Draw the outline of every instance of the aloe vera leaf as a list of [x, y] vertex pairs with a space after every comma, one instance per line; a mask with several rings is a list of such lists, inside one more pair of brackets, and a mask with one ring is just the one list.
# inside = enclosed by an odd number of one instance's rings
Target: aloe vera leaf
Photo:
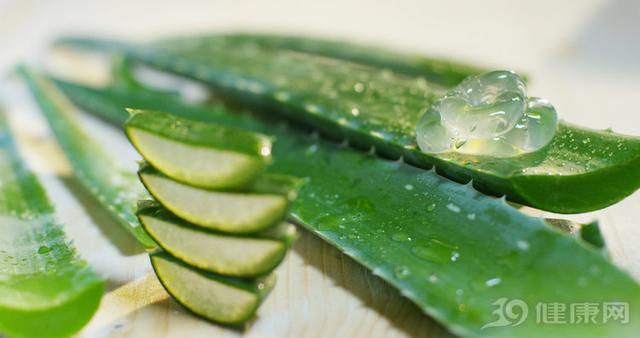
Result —
[[[341, 41], [293, 36], [261, 34], [236, 33], [232, 34], [218, 35], [214, 37], [205, 35], [200, 38], [188, 38], [196, 43], [200, 39], [207, 41], [215, 39], [217, 44], [230, 44], [234, 46], [241, 44], [256, 44], [262, 47], [278, 49], [284, 49], [354, 62], [380, 68], [385, 68], [400, 73], [412, 76], [422, 76], [428, 80], [448, 86], [454, 86], [468, 76], [485, 72], [485, 70], [475, 67], [443, 60], [416, 55], [405, 54], [393, 51], [387, 49]], [[173, 38], [161, 43], [171, 43], [177, 39]]]
[[221, 189], [233, 187], [246, 186], [263, 172], [270, 159], [271, 141], [267, 136], [217, 125], [200, 123], [190, 120], [180, 119], [170, 114], [132, 109], [130, 117], [125, 125], [125, 131], [130, 141], [147, 161], [164, 174], [175, 180], [197, 187]]
[[77, 254], [71, 244], [67, 243], [62, 226], [55, 222], [53, 215], [54, 210], [37, 178], [29, 171], [18, 154], [3, 111], [0, 107], [0, 304], [0, 332], [12, 337], [62, 337], [71, 335], [86, 324], [98, 307], [103, 291], [103, 282]]
[[246, 280], [218, 275], [191, 267], [163, 252], [159, 252], [150, 255], [152, 265], [160, 281], [176, 301], [195, 314], [217, 323], [234, 326], [240, 326], [254, 316], [264, 297], [268, 294], [275, 284], [275, 275], [270, 275], [262, 279]]
[[[565, 336], [595, 337], [609, 335], [621, 337], [633, 337], [639, 326], [640, 289], [638, 284], [599, 253], [572, 236], [565, 235], [537, 219], [524, 215], [502, 201], [479, 194], [469, 186], [456, 184], [430, 172], [397, 162], [380, 159], [309, 136], [296, 130], [240, 115], [229, 114], [222, 110], [189, 105], [176, 101], [163, 100], [162, 104], [165, 111], [181, 116], [269, 133], [277, 138], [273, 150], [273, 171], [309, 179], [292, 205], [292, 216], [308, 229], [349, 255], [395, 287], [430, 315], [459, 335], [473, 337], [532, 337]], [[540, 325], [535, 322], [535, 307], [538, 302], [601, 302], [618, 300], [629, 304], [631, 318], [628, 324], [587, 325]], [[101, 89], [66, 83], [63, 90], [78, 105], [121, 125], [126, 119], [123, 102], [135, 102], [136, 107], [143, 109], [161, 109], [151, 94], [134, 91], [124, 92], [107, 88]], [[528, 305], [530, 317], [519, 326], [481, 329], [483, 325], [494, 320], [492, 302], [504, 297], [524, 300]]]
[[285, 255], [288, 247], [287, 243], [277, 238], [263, 237], [259, 238], [235, 236], [205, 231], [201, 228], [185, 222], [161, 207], [147, 208], [138, 211], [138, 217], [147, 231], [164, 250], [180, 260], [192, 266], [215, 273], [229, 276], [248, 277], [264, 275], [272, 270], [281, 262]]
[[179, 217], [201, 227], [232, 234], [252, 233], [266, 229], [279, 223], [286, 215], [289, 202], [287, 197], [280, 194], [257, 194], [250, 192], [234, 192], [202, 189], [177, 182], [165, 176], [150, 166], [146, 166], [138, 172], [141, 181], [152, 196], [166, 208]]
[[537, 152], [513, 158], [498, 158], [463, 155], [452, 153], [433, 155], [422, 153], [415, 144], [415, 126], [423, 111], [437, 97], [443, 94], [446, 88], [433, 82], [367, 66], [295, 52], [288, 50], [262, 47], [259, 42], [250, 44], [247, 37], [243, 42], [226, 41], [218, 46], [219, 38], [214, 36], [209, 38], [175, 40], [154, 45], [136, 45], [105, 40], [81, 39], [65, 39], [64, 44], [122, 52], [131, 58], [158, 68], [193, 78], [207, 83], [243, 104], [269, 108], [298, 121], [302, 121], [336, 138], [348, 138], [351, 144], [359, 148], [375, 147], [376, 151], [384, 157], [395, 158], [403, 157], [408, 163], [425, 168], [435, 165], [441, 174], [460, 182], [473, 181], [476, 188], [486, 193], [507, 196], [510, 200], [541, 209], [562, 213], [575, 213], [595, 210], [611, 205], [637, 190], [640, 185], [640, 139], [607, 132], [589, 130], [562, 123], [550, 145]]
[[76, 176], [82, 184], [113, 217], [120, 225], [128, 231], [145, 247], [149, 249], [156, 247], [156, 243], [148, 235], [140, 224], [135, 214], [136, 202], [141, 199], [148, 198], [148, 195], [134, 174], [120, 167], [105, 154], [97, 142], [88, 136], [77, 123], [73, 114], [73, 107], [62, 94], [58, 92], [52, 84], [40, 74], [25, 67], [21, 67], [20, 72], [27, 82], [31, 92], [41, 109], [66, 156], [73, 168]]

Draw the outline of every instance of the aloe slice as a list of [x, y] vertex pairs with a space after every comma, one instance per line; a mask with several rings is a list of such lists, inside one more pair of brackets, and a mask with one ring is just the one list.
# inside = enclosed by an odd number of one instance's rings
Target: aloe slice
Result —
[[475, 187], [486, 193], [506, 196], [513, 201], [545, 210], [563, 213], [572, 213], [596, 210], [611, 205], [637, 190], [640, 185], [640, 139], [607, 132], [592, 131], [562, 123], [550, 145], [540, 151], [519, 157], [502, 159], [463, 155], [453, 153], [434, 155], [422, 153], [415, 145], [415, 128], [424, 108], [445, 92], [448, 81], [437, 83], [370, 66], [371, 62], [356, 64], [336, 59], [327, 60], [325, 53], [320, 56], [266, 46], [258, 39], [252, 42], [248, 37], [237, 41], [218, 36], [205, 38], [172, 40], [154, 45], [139, 45], [95, 39], [64, 39], [65, 44], [122, 52], [131, 58], [161, 69], [193, 78], [210, 84], [243, 104], [270, 108], [298, 121], [302, 121], [336, 138], [348, 138], [351, 144], [359, 148], [374, 147], [379, 154], [395, 159], [402, 157], [411, 164], [425, 168], [435, 165], [440, 173], [459, 182], [473, 181]]
[[[538, 219], [526, 216], [503, 202], [478, 193], [469, 186], [456, 184], [432, 173], [397, 162], [379, 159], [312, 137], [300, 131], [246, 116], [184, 103], [145, 91], [123, 91], [113, 88], [93, 88], [71, 83], [58, 82], [73, 102], [117, 124], [123, 123], [128, 117], [123, 109], [126, 102], [135, 102], [136, 107], [146, 109], [162, 109], [177, 115], [271, 134], [277, 137], [273, 150], [274, 172], [308, 178], [292, 207], [292, 213], [301, 224], [359, 262], [398, 289], [427, 313], [459, 335], [471, 337], [538, 337], [561, 336], [598, 337], [604, 336], [634, 337], [640, 328], [640, 302], [640, 286], [598, 252], [575, 237], [562, 234]], [[599, 325], [542, 325], [535, 322], [536, 304], [551, 302], [562, 303], [603, 302], [612, 300], [629, 303], [629, 324], [613, 322]], [[481, 329], [484, 325], [496, 319], [494, 302], [501, 298], [518, 299], [528, 304], [529, 316], [521, 325]]]
[[62, 95], [53, 87], [51, 83], [39, 74], [23, 66], [20, 71], [26, 80], [34, 96], [72, 167], [76, 176], [83, 185], [112, 216], [121, 225], [135, 237], [145, 248], [154, 248], [156, 244], [139, 224], [134, 209], [137, 201], [149, 197], [135, 175], [120, 167], [106, 155], [98, 144], [85, 133], [75, 121], [72, 115], [74, 109]]
[[273, 275], [255, 281], [238, 279], [213, 274], [193, 268], [164, 253], [157, 253], [150, 255], [151, 262], [156, 274], [161, 282], [174, 299], [186, 308], [196, 314], [212, 321], [228, 325], [240, 325], [253, 317], [262, 300], [272, 288], [276, 279]]
[[[230, 236], [224, 234], [208, 232], [185, 222], [176, 217], [164, 209], [157, 207], [147, 207], [138, 211], [138, 216], [143, 226], [152, 237], [162, 248], [173, 256], [192, 266], [219, 274], [231, 276], [244, 277], [263, 275], [272, 270], [280, 263], [286, 254], [288, 238], [292, 235], [285, 229], [275, 232], [276, 237], [272, 237], [268, 234], [262, 238]], [[281, 227], [290, 228], [289, 224], [282, 224]], [[286, 234], [284, 241], [278, 238]]]
[[130, 110], [131, 116], [124, 128], [130, 140], [144, 158], [162, 173], [178, 181], [197, 187], [222, 189], [247, 185], [263, 171], [269, 159], [271, 148], [271, 140], [265, 136], [236, 129], [223, 127], [218, 125], [201, 123], [176, 117], [166, 113], [137, 110]]
[[233, 233], [250, 233], [259, 231], [276, 224], [284, 218], [287, 211], [288, 197], [277, 194], [260, 194], [241, 192], [233, 192], [203, 189], [177, 182], [165, 176], [150, 166], [146, 166], [138, 172], [140, 179], [151, 195], [166, 208], [181, 218], [197, 225], [222, 232]]
[[77, 254], [71, 244], [67, 242], [62, 226], [55, 222], [53, 216], [54, 210], [37, 178], [29, 171], [19, 156], [11, 135], [4, 113], [0, 107], [0, 206], [0, 332], [10, 337], [40, 337], [44, 335], [52, 337], [61, 337], [73, 334], [86, 324], [98, 307], [103, 291], [103, 283]]

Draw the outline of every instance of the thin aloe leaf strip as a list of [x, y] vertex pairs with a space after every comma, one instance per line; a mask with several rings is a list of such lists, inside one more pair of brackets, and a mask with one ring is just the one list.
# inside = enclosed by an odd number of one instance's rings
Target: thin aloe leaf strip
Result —
[[86, 324], [98, 307], [103, 291], [103, 282], [78, 255], [72, 245], [68, 243], [62, 226], [53, 219], [54, 210], [37, 178], [28, 169], [18, 154], [2, 108], [0, 107], [0, 208], [0, 332], [11, 337], [39, 337], [45, 334], [52, 337], [68, 336], [76, 332]]
[[150, 255], [152, 265], [159, 279], [169, 293], [181, 304], [187, 309], [199, 316], [227, 325], [240, 326], [254, 316], [265, 295], [270, 291], [274, 284], [275, 280], [273, 276], [269, 276], [264, 279], [243, 281], [209, 273], [191, 267], [162, 252]]
[[287, 250], [287, 239], [269, 238], [236, 237], [223, 234], [207, 232], [199, 228], [179, 219], [161, 207], [151, 207], [138, 211], [138, 217], [147, 231], [165, 251], [192, 266], [219, 274], [231, 276], [244, 277], [263, 275], [274, 269], [283, 259]]
[[[273, 150], [274, 172], [308, 178], [291, 207], [294, 216], [301, 224], [362, 264], [395, 287], [430, 315], [459, 335], [471, 337], [533, 337], [566, 336], [596, 337], [603, 336], [633, 337], [639, 328], [640, 290], [636, 282], [578, 239], [555, 230], [538, 219], [525, 216], [503, 202], [480, 194], [470, 187], [451, 182], [433, 173], [393, 161], [383, 160], [312, 137], [305, 133], [240, 114], [231, 114], [223, 109], [194, 106], [144, 91], [122, 91], [112, 88], [93, 88], [76, 84], [58, 82], [70, 98], [78, 105], [120, 125], [128, 118], [123, 109], [125, 104], [134, 102], [137, 108], [155, 110], [161, 109], [180, 116], [262, 132], [277, 137]], [[630, 324], [608, 323], [604, 325], [538, 325], [533, 314], [537, 303], [550, 301], [561, 303], [619, 301], [629, 303]], [[492, 303], [502, 297], [522, 300], [528, 304], [530, 317], [519, 326], [481, 329], [483, 325], [495, 320]]]
[[149, 197], [135, 175], [118, 166], [113, 160], [106, 155], [98, 143], [87, 135], [78, 124], [73, 116], [75, 108], [69, 103], [66, 98], [53, 87], [51, 83], [39, 74], [27, 68], [22, 68], [21, 73], [26, 80], [34, 96], [66, 156], [73, 168], [76, 176], [83, 185], [115, 219], [121, 225], [128, 231], [146, 248], [153, 248], [157, 245], [148, 235], [141, 226], [135, 214], [136, 201]]
[[483, 192], [507, 197], [515, 202], [558, 213], [572, 213], [596, 210], [615, 203], [637, 190], [640, 185], [640, 140], [634, 137], [589, 130], [561, 123], [554, 139], [545, 149], [523, 156], [505, 159], [458, 155], [451, 153], [435, 156], [423, 153], [417, 147], [415, 141], [415, 127], [423, 111], [436, 98], [444, 94], [447, 83], [429, 82], [421, 78], [336, 59], [326, 62], [326, 55], [320, 56], [283, 49], [266, 48], [257, 40], [251, 44], [249, 37], [239, 41], [226, 39], [220, 46], [221, 37], [175, 40], [154, 45], [137, 45], [104, 40], [82, 39], [65, 39], [64, 44], [122, 52], [132, 59], [144, 62], [152, 66], [203, 81], [235, 98], [241, 103], [265, 107], [299, 121], [305, 122], [335, 138], [348, 138], [351, 145], [361, 148], [375, 147], [377, 153], [395, 159], [402, 157], [410, 164], [426, 168], [436, 165], [439, 173], [460, 182], [474, 181], [474, 186]]
[[247, 185], [262, 173], [269, 160], [271, 140], [265, 136], [236, 129], [211, 124], [193, 123], [188, 120], [170, 118], [153, 118], [161, 114], [130, 109], [131, 116], [125, 127], [126, 134], [142, 156], [161, 172], [175, 180], [197, 187], [223, 189]]

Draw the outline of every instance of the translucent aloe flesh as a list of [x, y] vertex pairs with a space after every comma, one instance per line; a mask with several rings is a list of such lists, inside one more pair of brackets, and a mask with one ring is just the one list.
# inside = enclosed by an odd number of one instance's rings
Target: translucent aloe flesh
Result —
[[103, 283], [79, 257], [71, 244], [67, 242], [62, 226], [54, 221], [54, 210], [37, 178], [28, 170], [17, 152], [3, 112], [0, 108], [0, 309], [0, 333], [13, 337], [64, 337], [74, 333], [87, 323], [97, 308], [103, 292]]
[[275, 276], [271, 275], [260, 279], [250, 280], [245, 280], [217, 275], [193, 268], [163, 252], [151, 254], [151, 263], [159, 279], [169, 293], [184, 307], [197, 315], [225, 325], [240, 326], [253, 317], [264, 297], [268, 294], [275, 284]]
[[140, 179], [153, 197], [166, 208], [179, 217], [199, 226], [210, 229], [233, 234], [250, 233], [260, 231], [277, 224], [286, 216], [288, 201], [287, 197], [279, 194], [257, 194], [249, 192], [234, 192], [211, 190], [194, 187], [174, 181], [160, 173], [151, 167], [145, 167], [138, 172]]
[[[430, 315], [459, 335], [473, 337], [533, 337], [566, 336], [596, 337], [601, 336], [633, 337], [639, 328], [640, 289], [637, 283], [613, 265], [597, 251], [574, 237], [563, 234], [537, 219], [523, 215], [502, 201], [482, 195], [469, 186], [451, 182], [433, 173], [397, 162], [384, 160], [325, 141], [288, 127], [239, 114], [230, 114], [221, 107], [215, 108], [187, 105], [171, 97], [142, 90], [133, 91], [116, 88], [92, 88], [67, 82], [56, 82], [75, 103], [119, 125], [128, 118], [124, 106], [171, 112], [179, 116], [259, 131], [276, 137], [273, 150], [273, 172], [307, 178], [292, 206], [293, 217], [304, 226], [362, 264], [394, 286]], [[577, 325], [538, 325], [533, 315], [520, 326], [480, 329], [484, 325], [495, 320], [492, 303], [502, 297], [525, 300], [532, 315], [538, 302], [583, 302], [622, 301], [630, 304], [630, 323], [585, 326]]]
[[142, 185], [134, 174], [120, 167], [106, 155], [100, 145], [83, 131], [72, 116], [74, 108], [68, 102], [57, 90], [50, 90], [51, 83], [39, 74], [23, 67], [19, 70], [26, 80], [34, 96], [72, 167], [77, 178], [105, 209], [109, 210], [116, 220], [140, 242], [145, 248], [153, 248], [157, 245], [142, 228], [135, 214], [135, 208], [137, 201], [149, 197]]
[[125, 126], [125, 130], [130, 140], [147, 161], [164, 174], [181, 182], [199, 187], [220, 189], [244, 186], [260, 175], [269, 161], [271, 142], [266, 136], [232, 128], [227, 128], [211, 124], [204, 124], [176, 118], [167, 114], [137, 110], [131, 110], [132, 115]]
[[[445, 93], [450, 81], [408, 76], [404, 73], [378, 68], [376, 62], [365, 59], [349, 59], [362, 63], [345, 62], [340, 54], [332, 60], [330, 53], [312, 54], [313, 49], [277, 48], [264, 42], [264, 37], [253, 40], [246, 36], [222, 36], [176, 39], [152, 45], [138, 45], [102, 40], [72, 38], [61, 41], [66, 44], [121, 52], [133, 59], [155, 67], [206, 82], [242, 104], [269, 109], [310, 125], [335, 138], [347, 138], [352, 146], [367, 149], [374, 146], [378, 154], [395, 159], [402, 156], [407, 163], [426, 168], [435, 165], [440, 173], [457, 181], [466, 182], [473, 179], [475, 188], [487, 193], [506, 196], [515, 202], [554, 212], [572, 213], [596, 210], [615, 203], [635, 191], [640, 185], [640, 139], [604, 131], [593, 131], [562, 123], [550, 144], [542, 150], [522, 156], [506, 159], [448, 153], [435, 156], [420, 152], [415, 143], [415, 128], [426, 107]], [[391, 58], [401, 63], [403, 58]], [[329, 45], [318, 45], [319, 50]], [[311, 40], [306, 43], [310, 46], [315, 43]]]
[[[160, 245], [167, 252], [192, 266], [219, 274], [240, 277], [249, 277], [263, 275], [273, 270], [282, 260], [286, 254], [288, 237], [280, 238], [281, 234], [276, 233], [277, 237], [266, 234], [261, 238], [230, 236], [223, 234], [204, 231], [200, 228], [179, 219], [161, 207], [151, 207], [138, 211], [138, 217], [147, 231]], [[288, 227], [290, 225], [284, 223], [280, 226]]]

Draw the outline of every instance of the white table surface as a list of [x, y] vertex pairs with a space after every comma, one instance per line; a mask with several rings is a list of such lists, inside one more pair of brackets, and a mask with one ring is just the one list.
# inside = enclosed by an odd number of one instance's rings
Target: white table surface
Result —
[[[52, 64], [46, 51], [49, 40], [62, 33], [91, 33], [131, 39], [146, 39], [170, 34], [237, 29], [316, 35], [376, 43], [392, 48], [448, 57], [494, 68], [511, 68], [524, 71], [531, 76], [529, 94], [550, 99], [564, 120], [599, 129], [611, 127], [617, 132], [640, 135], [640, 39], [640, 2], [634, 0], [596, 1], [403, 1], [378, 2], [368, 1], [66, 1], [0, 0], [0, 74], [6, 75], [17, 62]], [[69, 167], [42, 119], [23, 91], [1, 86], [0, 94], [10, 105], [10, 121], [17, 131], [19, 143], [28, 161], [42, 180], [56, 206], [58, 216], [83, 257], [107, 280], [108, 290], [95, 317], [79, 335], [83, 337], [363, 337], [440, 337], [446, 332], [383, 282], [325, 243], [305, 231], [278, 271], [279, 283], [259, 312], [259, 317], [247, 331], [241, 332], [221, 328], [191, 316], [170, 300], [151, 272], [147, 256], [92, 203], [72, 179]], [[613, 260], [640, 280], [640, 192], [618, 204], [598, 212], [568, 217], [577, 220], [599, 219]], [[137, 157], [120, 132], [86, 116], [84, 122], [126, 166], [134, 168]], [[99, 77], [101, 72], [87, 68], [87, 77]]]

